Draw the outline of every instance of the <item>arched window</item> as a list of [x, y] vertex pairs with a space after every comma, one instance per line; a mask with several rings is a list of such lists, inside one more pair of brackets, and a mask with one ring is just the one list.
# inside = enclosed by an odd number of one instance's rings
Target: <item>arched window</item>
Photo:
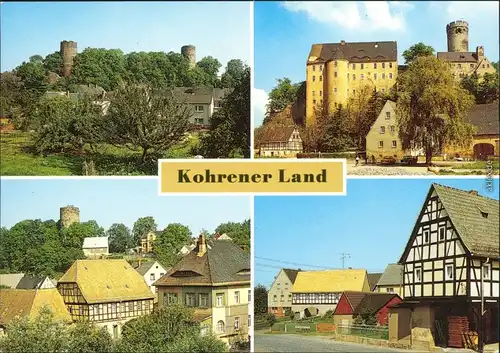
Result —
[[224, 333], [225, 331], [225, 325], [224, 321], [221, 320], [217, 322], [217, 332], [220, 333]]

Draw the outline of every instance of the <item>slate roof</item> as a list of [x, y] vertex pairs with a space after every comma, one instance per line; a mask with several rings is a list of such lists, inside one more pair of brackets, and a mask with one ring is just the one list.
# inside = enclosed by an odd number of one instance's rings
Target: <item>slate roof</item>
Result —
[[293, 285], [295, 282], [297, 275], [301, 270], [289, 269], [283, 269], [283, 270]]
[[294, 126], [286, 126], [272, 125], [272, 124], [264, 127], [265, 129], [262, 134], [261, 143], [280, 142], [288, 142], [293, 132], [297, 128]]
[[[451, 221], [467, 249], [474, 255], [478, 256], [499, 258], [499, 217], [500, 219], [499, 211], [500, 201], [494, 199], [482, 196], [466, 191], [433, 183], [431, 189], [434, 189], [447, 212]], [[484, 212], [486, 217], [482, 216]]]
[[292, 291], [294, 293], [335, 293], [347, 291], [368, 291], [367, 272], [366, 270], [353, 269], [348, 269], [344, 270], [307, 271], [302, 271], [298, 273]]
[[25, 275], [19, 282], [17, 286], [16, 285], [16, 289], [38, 289], [39, 286], [43, 283], [46, 278], [47, 277], [41, 276], [35, 276]]
[[203, 87], [194, 88], [188, 87], [175, 87], [173, 90], [174, 94], [178, 99], [181, 103], [202, 104], [210, 104], [213, 98], [215, 100], [220, 100], [232, 91], [230, 89], [226, 89]]
[[397, 61], [397, 42], [393, 41], [384, 41], [380, 42], [359, 42], [347, 43], [349, 42], [338, 43], [313, 44], [310, 51], [309, 57], [313, 56], [319, 59], [311, 62], [325, 62], [338, 59], [346, 59], [350, 62], [372, 62]]
[[87, 303], [100, 303], [144, 299], [153, 299], [154, 297], [144, 279], [128, 262], [122, 259], [113, 259], [111, 260], [77, 260], [73, 264], [60, 279], [58, 283], [77, 283], [79, 288]]
[[477, 62], [476, 52], [438, 52], [437, 54], [437, 58], [443, 60], [443, 61], [462, 62]]
[[477, 131], [476, 135], [500, 135], [499, 122], [499, 104], [497, 100], [496, 102], [485, 104], [478, 104], [473, 107], [469, 115], [469, 119], [472, 124], [477, 127]]
[[368, 283], [370, 290], [373, 290], [377, 284], [377, 283], [382, 275], [382, 273], [368, 273], [367, 276]]
[[56, 288], [32, 290], [16, 289], [0, 289], [0, 325], [4, 326], [17, 316], [21, 317], [26, 316], [30, 318], [35, 318], [44, 305], [50, 308], [56, 319], [62, 320], [68, 323], [72, 321], [71, 317], [61, 296]]
[[376, 284], [378, 286], [400, 286], [403, 281], [403, 266], [398, 264], [389, 264], [385, 269], [382, 275], [379, 280]]
[[175, 264], [165, 275], [153, 284], [156, 286], [173, 286], [192, 285], [211, 286], [224, 283], [250, 283], [250, 256], [238, 246], [231, 241], [223, 240], [218, 240], [207, 245], [207, 252], [202, 256], [198, 256], [199, 245], [192, 251]]
[[82, 248], [86, 249], [89, 248], [107, 248], [109, 243], [108, 241], [108, 237], [85, 237], [84, 240]]

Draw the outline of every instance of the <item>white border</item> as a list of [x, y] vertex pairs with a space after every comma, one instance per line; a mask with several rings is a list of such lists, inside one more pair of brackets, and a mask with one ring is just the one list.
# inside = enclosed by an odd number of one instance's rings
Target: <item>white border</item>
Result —
[[[265, 159], [162, 159], [158, 160], [158, 195], [161, 196], [240, 196], [244, 195], [257, 196], [347, 196], [347, 179], [346, 174], [347, 164], [346, 159], [274, 159]], [[275, 163], [273, 164], [285, 163], [341, 163], [342, 167], [343, 191], [339, 192], [302, 192], [298, 191], [292, 192], [255, 192], [251, 191], [247, 192], [166, 192], [161, 192], [161, 183], [162, 177], [161, 166], [162, 162], [181, 163]]]

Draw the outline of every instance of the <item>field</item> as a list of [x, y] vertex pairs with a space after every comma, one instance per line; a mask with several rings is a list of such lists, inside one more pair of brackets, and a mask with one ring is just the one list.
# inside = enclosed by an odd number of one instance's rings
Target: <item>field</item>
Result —
[[[141, 165], [140, 158], [141, 154], [139, 150], [134, 151], [124, 147], [118, 147], [106, 144], [100, 144], [94, 152], [87, 151], [86, 155], [77, 155], [72, 151], [44, 156], [34, 154], [29, 132], [12, 131], [0, 133], [0, 175], [5, 176], [60, 176], [83, 175], [85, 161], [91, 158], [94, 163], [97, 175], [156, 175], [156, 165], [150, 163]], [[170, 149], [163, 158], [192, 158], [192, 149], [199, 143], [198, 134], [193, 134], [182, 143]]]

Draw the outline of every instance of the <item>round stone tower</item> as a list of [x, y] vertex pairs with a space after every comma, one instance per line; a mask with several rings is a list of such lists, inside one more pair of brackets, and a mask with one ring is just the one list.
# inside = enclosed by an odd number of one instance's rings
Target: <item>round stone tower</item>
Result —
[[73, 224], [74, 223], [79, 223], [80, 221], [80, 213], [79, 208], [71, 205], [68, 206], [60, 208], [60, 224], [62, 228], [67, 228]]
[[448, 52], [469, 52], [468, 39], [468, 23], [465, 21], [459, 20], [461, 21], [455, 21], [448, 24], [446, 28], [447, 32], [448, 48]]
[[189, 64], [191, 68], [195, 66], [196, 64], [196, 51], [195, 46], [191, 45], [186, 45], [181, 47], [181, 54], [186, 58], [189, 60]]
[[64, 77], [70, 76], [73, 66], [73, 62], [74, 58], [77, 54], [77, 43], [73, 41], [62, 41], [60, 44], [60, 54], [62, 58], [63, 62], [62, 72]]

